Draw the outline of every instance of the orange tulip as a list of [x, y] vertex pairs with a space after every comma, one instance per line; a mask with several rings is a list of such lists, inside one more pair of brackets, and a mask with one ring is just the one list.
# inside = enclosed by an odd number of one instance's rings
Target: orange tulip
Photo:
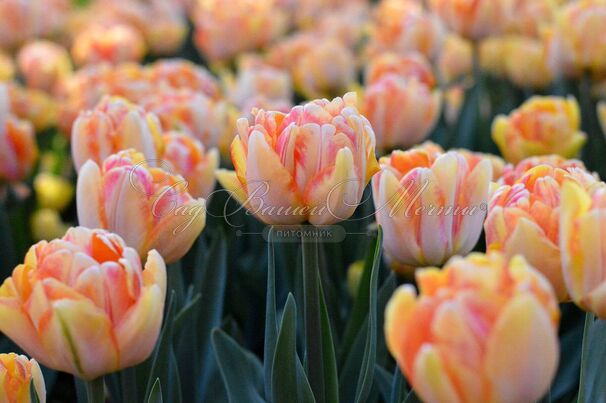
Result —
[[17, 58], [19, 69], [29, 87], [51, 92], [54, 90], [59, 81], [70, 75], [72, 71], [71, 61], [68, 52], [64, 47], [49, 41], [40, 40], [31, 43], [21, 48]]
[[419, 271], [416, 275], [419, 296], [412, 285], [400, 286], [388, 303], [385, 314], [385, 334], [389, 350], [419, 397], [426, 403], [460, 402], [513, 403], [538, 401], [548, 389], [557, 369], [559, 353], [557, 331], [560, 314], [555, 296], [548, 282], [520, 256], [508, 260], [500, 254], [472, 254], [466, 258], [455, 257], [441, 270], [434, 268]]
[[43, 375], [37, 362], [33, 359], [29, 359], [23, 355], [18, 355], [14, 353], [2, 353], [0, 356], [0, 401], [7, 403], [30, 403], [30, 388], [34, 389], [38, 399], [42, 403], [46, 403], [46, 390]]
[[509, 19], [511, 11], [511, 5], [509, 0], [478, 0], [474, 1], [462, 0], [429, 0], [430, 7], [451, 30], [471, 40], [478, 40], [493, 35], [501, 33]]
[[115, 64], [128, 61], [140, 61], [145, 54], [146, 50], [144, 39], [139, 31], [126, 24], [113, 24], [105, 26], [100, 24], [95, 24], [80, 32], [74, 39], [71, 51], [74, 62], [78, 65], [96, 64], [104, 62]]
[[119, 236], [100, 230], [93, 230], [80, 227], [70, 229], [64, 237], [49, 242], [41, 241], [30, 248], [23, 263], [15, 268], [12, 275], [0, 286], [0, 330], [39, 362], [53, 369], [66, 372], [88, 380], [140, 363], [150, 356], [157, 340], [162, 320], [166, 287], [165, 263], [156, 251], [149, 251], [144, 269], [136, 251], [126, 245]]

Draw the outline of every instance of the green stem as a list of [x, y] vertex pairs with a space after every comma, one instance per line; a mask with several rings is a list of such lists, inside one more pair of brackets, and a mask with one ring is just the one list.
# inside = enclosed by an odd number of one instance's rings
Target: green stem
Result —
[[105, 403], [104, 377], [100, 377], [93, 380], [85, 382], [86, 386], [86, 390], [87, 398], [88, 403]]
[[303, 264], [304, 319], [305, 325], [305, 360], [309, 381], [317, 402], [324, 402], [324, 388], [322, 350], [322, 345], [320, 321], [319, 271], [318, 258], [318, 247], [317, 240], [304, 234], [302, 238]]
[[585, 320], [583, 336], [582, 345], [581, 362], [579, 384], [579, 389], [577, 403], [585, 403], [585, 398], [584, 396], [585, 392], [585, 379], [586, 371], [588, 363], [589, 355], [589, 334], [591, 327], [595, 320], [595, 316], [592, 312], [587, 312]]

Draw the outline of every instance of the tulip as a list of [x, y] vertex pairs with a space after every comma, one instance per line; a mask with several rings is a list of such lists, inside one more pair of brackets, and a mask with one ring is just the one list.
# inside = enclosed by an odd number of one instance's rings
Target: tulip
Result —
[[46, 403], [46, 390], [43, 376], [39, 364], [33, 359], [29, 359], [23, 355], [18, 355], [14, 353], [1, 353], [0, 358], [0, 401], [8, 403], [31, 403], [30, 390], [33, 386], [38, 399], [42, 403]]
[[377, 138], [377, 147], [383, 150], [398, 147], [408, 148], [423, 141], [433, 129], [440, 115], [442, 98], [439, 90], [433, 90], [429, 87], [415, 78], [408, 79], [392, 74], [388, 74], [367, 88], [364, 95], [362, 111], [371, 123]]
[[71, 53], [75, 63], [79, 65], [95, 64], [105, 62], [116, 64], [129, 61], [141, 61], [146, 51], [144, 39], [139, 31], [126, 24], [113, 24], [108, 26], [98, 25], [93, 25], [82, 31], [74, 38]]
[[499, 180], [503, 175], [506, 170], [506, 165], [505, 161], [501, 158], [497, 156], [490, 154], [478, 152], [473, 152], [466, 149], [455, 149], [451, 151], [455, 151], [463, 156], [470, 164], [474, 166], [483, 160], [488, 160], [492, 167], [492, 171], [493, 175], [491, 180], [494, 182]]
[[15, 75], [15, 66], [12, 57], [5, 53], [0, 50], [0, 82], [4, 82], [13, 80]]
[[481, 70], [490, 74], [495, 77], [504, 77], [506, 74], [506, 64], [504, 58], [507, 40], [508, 37], [504, 36], [500, 36], [498, 37], [490, 37], [481, 41], [479, 45], [479, 62]]
[[332, 39], [328, 39], [319, 42], [307, 52], [299, 56], [298, 63], [294, 66], [293, 75], [293, 79], [296, 89], [302, 94], [309, 99], [328, 97], [343, 93], [349, 89], [355, 81], [356, 75], [354, 56], [350, 50], [339, 41]]
[[374, 22], [371, 28], [368, 49], [369, 56], [388, 51], [402, 54], [413, 51], [418, 52], [430, 59], [434, 59], [439, 54], [445, 35], [445, 30], [439, 19], [433, 14], [423, 9], [419, 2], [408, 0], [382, 0], [376, 8]]
[[72, 71], [72, 67], [69, 55], [66, 49], [61, 46], [49, 41], [40, 40], [31, 43], [25, 46], [20, 50], [17, 58], [19, 69], [29, 87], [46, 91], [51, 93], [59, 81], [70, 75]]
[[560, 301], [566, 301], [568, 296], [562, 275], [562, 265], [559, 240], [560, 195], [562, 183], [567, 180], [575, 181], [585, 188], [590, 189], [600, 186], [600, 182], [586, 171], [580, 168], [558, 168], [547, 165], [540, 165], [530, 169], [511, 185], [500, 186], [492, 195], [485, 224], [487, 250], [498, 250], [508, 257], [522, 255], [550, 281]]
[[431, 9], [443, 22], [451, 30], [464, 37], [471, 40], [478, 40], [483, 38], [501, 33], [509, 19], [511, 6], [508, 0], [478, 0], [474, 1], [462, 0], [429, 0], [429, 4]]
[[468, 158], [457, 152], [442, 153], [440, 148], [427, 144], [409, 151], [396, 151], [380, 160], [381, 172], [373, 177], [372, 186], [377, 221], [384, 231], [384, 249], [387, 260], [395, 271], [405, 275], [416, 267], [442, 264], [453, 255], [469, 253], [477, 243], [482, 231], [492, 174], [491, 162], [486, 159]]
[[217, 179], [233, 196], [262, 221], [268, 224], [296, 224], [308, 221], [314, 225], [330, 224], [349, 218], [359, 203], [366, 185], [378, 168], [375, 156], [375, 137], [370, 122], [356, 110], [357, 99], [355, 93], [348, 93], [342, 98], [317, 100], [293, 108], [288, 114], [261, 110], [255, 111], [255, 123], [250, 125], [246, 118], [238, 120], [238, 134], [230, 148], [235, 172], [222, 170], [217, 171]]
[[586, 142], [587, 136], [580, 129], [580, 110], [577, 101], [572, 97], [565, 98], [557, 97], [546, 97], [534, 96], [508, 116], [498, 115], [492, 126], [492, 137], [507, 161], [516, 163], [527, 157], [551, 154], [557, 154], [567, 158], [574, 158]]
[[101, 166], [91, 160], [84, 164], [78, 176], [76, 195], [79, 224], [89, 228], [104, 228], [119, 235], [143, 257], [152, 249], [156, 249], [168, 263], [175, 262], [185, 255], [204, 227], [206, 216], [204, 199], [194, 199], [187, 191], [187, 183], [180, 175], [173, 175], [161, 168], [149, 167], [143, 154], [131, 149], [109, 156]]
[[243, 57], [239, 62], [239, 72], [236, 80], [228, 80], [228, 98], [239, 108], [244, 108], [252, 99], [261, 97], [270, 101], [283, 101], [290, 102], [293, 96], [292, 82], [288, 71], [282, 70], [265, 63], [257, 58], [249, 57]]
[[71, 143], [72, 155], [76, 169], [79, 171], [84, 164], [89, 159], [99, 164], [110, 155], [128, 148], [134, 148], [142, 153], [152, 164], [157, 158], [161, 150], [160, 125], [156, 115], [146, 112], [141, 108], [123, 98], [107, 96], [103, 98], [93, 110], [82, 112], [73, 124]]
[[420, 399], [428, 403], [457, 402], [516, 403], [537, 401], [546, 393], [556, 372], [559, 353], [557, 331], [560, 315], [556, 299], [548, 282], [521, 257], [515, 257], [509, 260], [497, 253], [486, 255], [475, 253], [465, 258], [455, 256], [442, 270], [431, 268], [417, 272], [416, 277], [419, 290], [419, 296], [412, 285], [404, 285], [397, 289], [386, 307], [384, 328], [388, 348]]
[[277, 0], [234, 0], [227, 6], [223, 0], [199, 0], [194, 10], [194, 23], [195, 27], [194, 40], [200, 51], [212, 62], [222, 62], [228, 60], [242, 52], [256, 49], [265, 45], [285, 32], [288, 25], [288, 17], [287, 10], [278, 4]]
[[195, 198], [201, 198], [208, 199], [215, 186], [215, 171], [219, 166], [219, 153], [217, 149], [213, 148], [207, 151], [202, 143], [194, 138], [181, 133], [171, 132], [163, 136], [164, 148], [163, 162], [167, 163], [170, 171], [180, 175], [187, 181], [187, 191]]
[[58, 211], [50, 208], [41, 208], [32, 213], [30, 220], [32, 236], [34, 240], [38, 241], [47, 240], [49, 241], [56, 238], [62, 237], [68, 230], [68, 226], [63, 221]]
[[508, 0], [512, 3], [511, 6], [510, 18], [507, 24], [507, 30], [513, 33], [520, 34], [526, 37], [540, 38], [543, 27], [550, 24], [554, 21], [556, 14], [558, 5], [563, 2], [560, 0]]
[[19, 85], [11, 83], [9, 86], [9, 95], [12, 113], [19, 118], [29, 121], [34, 127], [36, 131], [43, 131], [56, 126], [58, 118], [58, 111], [56, 101], [47, 93], [43, 91], [23, 87]]
[[351, 49], [357, 48], [367, 32], [370, 16], [370, 6], [366, 0], [356, 0], [352, 1], [337, 1], [337, 5], [323, 12], [310, 24], [308, 28], [320, 37], [336, 39]]
[[308, 53], [323, 39], [312, 32], [303, 31], [295, 33], [278, 41], [268, 47], [265, 59], [270, 65], [280, 69], [288, 70], [292, 73], [303, 55]]
[[544, 156], [531, 157], [523, 160], [515, 165], [509, 164], [504, 167], [502, 174], [498, 182], [499, 185], [512, 185], [514, 184], [531, 169], [541, 165], [546, 165], [555, 168], [566, 170], [566, 171], [577, 168], [585, 172], [587, 169], [582, 161], [573, 159], [566, 159], [558, 155], [546, 155]]
[[562, 185], [560, 224], [560, 246], [562, 254], [562, 264], [564, 280], [572, 300], [580, 307], [595, 314], [601, 319], [606, 319], [606, 276], [604, 255], [606, 256], [606, 224], [606, 187], [603, 186], [589, 191], [571, 180]]
[[33, 185], [36, 194], [38, 203], [41, 208], [48, 208], [59, 211], [64, 210], [72, 201], [74, 193], [74, 188], [71, 182], [60, 176], [49, 173], [43, 172], [36, 175]]
[[472, 74], [473, 68], [473, 48], [470, 42], [456, 35], [451, 34], [446, 39], [442, 51], [439, 56], [437, 62], [437, 68], [443, 81], [450, 82]]
[[188, 27], [186, 18], [180, 7], [172, 2], [154, 1], [149, 3], [149, 8], [147, 17], [148, 21], [143, 28], [143, 32], [151, 53], [158, 55], [168, 55], [176, 53], [181, 47], [188, 33]]
[[88, 380], [138, 364], [149, 357], [157, 340], [162, 320], [166, 288], [166, 268], [162, 257], [154, 250], [149, 252], [144, 268], [135, 250], [127, 246], [120, 237], [102, 230], [79, 227], [70, 229], [63, 238], [50, 241], [42, 241], [30, 247], [23, 264], [18, 265], [0, 288], [0, 330], [31, 356], [49, 368], [69, 373]]
[[30, 172], [37, 158], [38, 152], [34, 131], [32, 126], [29, 122], [18, 119], [10, 114], [8, 94], [6, 86], [2, 85], [0, 88], [0, 183], [5, 182], [18, 182], [25, 179]]
[[220, 98], [220, 90], [218, 81], [211, 73], [202, 66], [197, 65], [187, 60], [175, 58], [173, 59], [162, 59], [154, 63], [149, 65], [145, 73], [148, 82], [160, 88], [169, 87], [175, 89], [188, 89], [193, 91], [200, 92], [213, 99]]
[[504, 67], [506, 75], [510, 81], [520, 87], [538, 89], [546, 88], [553, 81], [554, 75], [548, 63], [547, 53], [544, 44], [539, 40], [527, 37], [519, 36], [506, 38], [504, 45]]
[[580, 0], [574, 2], [570, 2], [561, 8], [556, 18], [556, 28], [562, 51], [570, 56], [572, 64], [579, 70], [587, 70], [601, 74], [606, 72], [606, 45], [602, 39], [606, 33], [606, 0]]
[[209, 147], [218, 145], [220, 138], [229, 127], [229, 112], [227, 104], [223, 101], [214, 100], [201, 93], [185, 89], [175, 90], [170, 89], [153, 93], [140, 103], [146, 111], [158, 117], [163, 131], [175, 130], [184, 132], [196, 138]]
[[365, 70], [364, 80], [367, 86], [373, 84], [387, 74], [395, 74], [402, 77], [410, 78], [414, 78], [428, 87], [432, 90], [436, 85], [436, 80], [433, 73], [432, 68], [428, 61], [420, 53], [409, 53], [402, 55], [391, 53], [384, 53], [370, 60]]

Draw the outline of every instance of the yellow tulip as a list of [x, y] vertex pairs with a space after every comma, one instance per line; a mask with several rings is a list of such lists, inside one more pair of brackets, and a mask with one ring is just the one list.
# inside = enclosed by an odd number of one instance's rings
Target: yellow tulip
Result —
[[34, 389], [38, 399], [42, 403], [46, 403], [46, 390], [43, 375], [37, 362], [33, 359], [29, 359], [23, 355], [18, 355], [14, 353], [2, 353], [0, 356], [0, 401], [7, 403], [30, 403], [30, 389]]

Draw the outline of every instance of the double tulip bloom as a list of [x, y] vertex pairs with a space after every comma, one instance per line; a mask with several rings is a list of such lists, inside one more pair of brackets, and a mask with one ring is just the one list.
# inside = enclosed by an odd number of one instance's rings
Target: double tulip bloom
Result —
[[91, 160], [99, 164], [107, 157], [124, 149], [133, 148], [142, 153], [150, 161], [156, 162], [162, 148], [161, 141], [161, 126], [155, 114], [145, 112], [142, 108], [122, 98], [105, 96], [93, 110], [82, 112], [74, 123], [71, 137], [72, 157], [78, 172], [87, 160]]
[[315, 225], [329, 224], [350, 218], [359, 203], [366, 185], [378, 168], [375, 156], [375, 140], [374, 133], [368, 120], [356, 110], [356, 94], [348, 93], [343, 98], [316, 100], [301, 106], [296, 106], [288, 113], [260, 110], [256, 111], [254, 124], [250, 124], [246, 118], [238, 120], [238, 135], [232, 143], [231, 152], [235, 172], [219, 170], [217, 176], [220, 183], [239, 201], [262, 221], [269, 224], [295, 224], [307, 221]]
[[27, 121], [21, 120], [17, 118], [10, 113], [9, 96], [6, 86], [0, 86], [0, 183], [5, 182], [17, 182], [25, 179], [31, 170], [37, 158], [38, 152], [34, 130], [31, 124]]
[[384, 230], [384, 248], [386, 257], [394, 270], [404, 274], [418, 267], [444, 264], [452, 255], [470, 253], [481, 235], [492, 176], [492, 163], [486, 158], [466, 158], [464, 154], [452, 151], [444, 154], [437, 146], [428, 144], [406, 152], [396, 150], [389, 156], [380, 159], [381, 172], [373, 177], [372, 183], [377, 222]]
[[46, 403], [46, 390], [42, 372], [36, 360], [30, 359], [23, 355], [18, 355], [14, 353], [2, 353], [0, 356], [0, 401], [8, 403], [30, 403], [31, 390], [34, 390], [38, 400], [42, 403]]
[[600, 182], [581, 167], [558, 168], [545, 163], [531, 168], [516, 179], [508, 174], [503, 178], [511, 184], [498, 187], [491, 199], [487, 218], [485, 223], [486, 241], [488, 250], [498, 250], [508, 257], [522, 255], [550, 281], [560, 301], [567, 301], [568, 295], [562, 275], [562, 269], [559, 237], [560, 233], [559, 226], [561, 191], [562, 184], [566, 181], [573, 181], [586, 189], [593, 189], [600, 186]]
[[144, 258], [151, 249], [156, 249], [169, 264], [176, 261], [186, 254], [206, 224], [205, 199], [195, 199], [187, 192], [188, 184], [181, 175], [173, 175], [162, 168], [162, 164], [158, 167], [150, 167], [142, 154], [131, 149], [122, 151], [107, 158], [101, 166], [90, 160], [80, 170], [77, 185], [77, 207], [79, 224], [89, 228], [104, 228], [119, 235]]
[[126, 245], [119, 236], [100, 230], [91, 230], [81, 227], [70, 229], [64, 237], [50, 242], [42, 241], [30, 248], [23, 263], [15, 268], [12, 275], [0, 286], [0, 330], [39, 362], [53, 369], [70, 373], [87, 380], [143, 362], [151, 354], [158, 336], [162, 320], [166, 287], [165, 263], [156, 251], [149, 252], [144, 269], [136, 251]]
[[576, 100], [572, 97], [565, 98], [555, 97], [543, 97], [535, 96], [527, 101], [508, 116], [500, 115], [493, 121], [492, 137], [507, 161], [516, 163], [528, 157], [551, 154], [557, 154], [567, 158], [575, 158], [587, 140], [587, 135], [580, 130], [580, 109]]
[[423, 141], [429, 134], [434, 127], [440, 114], [442, 97], [441, 92], [435, 88], [435, 79], [426, 61], [422, 57], [418, 60], [419, 55], [400, 56], [387, 54], [381, 57], [371, 65], [367, 72], [367, 85], [364, 95], [362, 110], [371, 123], [376, 134], [378, 148], [383, 150], [398, 147], [408, 148]]
[[80, 65], [96, 64], [105, 62], [113, 64], [130, 61], [136, 62], [141, 60], [145, 54], [146, 50], [145, 40], [139, 31], [129, 25], [123, 24], [111, 24], [107, 25], [99, 24], [95, 24], [80, 32], [74, 39], [71, 51], [75, 64]]
[[388, 348], [417, 394], [425, 403], [457, 402], [515, 403], [537, 401], [547, 392], [558, 365], [558, 347], [557, 328], [560, 315], [556, 299], [548, 282], [520, 256], [509, 260], [498, 254], [473, 254], [465, 258], [455, 257], [441, 270], [434, 268], [416, 272], [419, 296], [413, 286], [405, 285], [399, 288], [388, 303], [385, 314], [385, 332]]
[[606, 262], [604, 258], [606, 254], [606, 189], [602, 187], [593, 191], [588, 191], [572, 181], [564, 183], [562, 188], [560, 222], [560, 244], [562, 256], [562, 264], [564, 280], [572, 300], [581, 307], [596, 314], [600, 319], [606, 319]]

